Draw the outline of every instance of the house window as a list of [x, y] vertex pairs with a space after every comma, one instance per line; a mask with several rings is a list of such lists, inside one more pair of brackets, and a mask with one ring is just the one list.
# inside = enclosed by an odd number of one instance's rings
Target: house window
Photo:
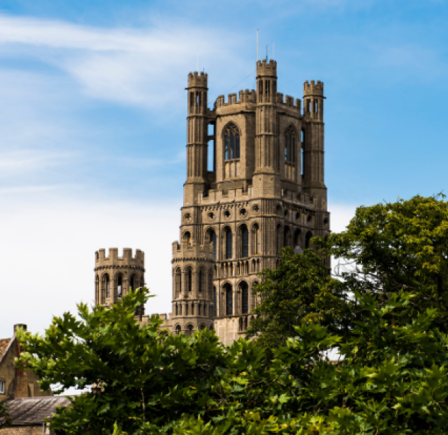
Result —
[[226, 129], [224, 134], [225, 150], [225, 160], [231, 160], [240, 158], [240, 138], [239, 131], [235, 124], [231, 123], [233, 124], [228, 125]]
[[6, 390], [6, 385], [5, 381], [0, 381], [0, 394], [5, 394]]
[[216, 317], [217, 315], [217, 302], [216, 287], [213, 287], [213, 316]]

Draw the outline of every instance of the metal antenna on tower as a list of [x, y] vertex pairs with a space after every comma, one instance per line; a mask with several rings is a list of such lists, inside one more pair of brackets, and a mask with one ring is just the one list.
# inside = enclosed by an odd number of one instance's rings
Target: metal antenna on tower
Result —
[[197, 70], [195, 70], [199, 72], [199, 65], [198, 67], [199, 63], [199, 59], [198, 61], [199, 55], [197, 52]]
[[268, 53], [269, 47], [268, 49], [268, 44], [266, 44], [266, 61], [268, 61]]

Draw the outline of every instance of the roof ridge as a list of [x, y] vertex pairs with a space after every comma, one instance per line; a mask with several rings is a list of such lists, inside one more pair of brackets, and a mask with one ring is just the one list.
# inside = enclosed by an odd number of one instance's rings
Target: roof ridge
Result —
[[16, 337], [15, 333], [14, 336], [11, 338], [9, 343], [7, 347], [6, 348], [4, 353], [0, 355], [0, 363], [2, 362], [4, 357], [5, 357], [16, 338]]

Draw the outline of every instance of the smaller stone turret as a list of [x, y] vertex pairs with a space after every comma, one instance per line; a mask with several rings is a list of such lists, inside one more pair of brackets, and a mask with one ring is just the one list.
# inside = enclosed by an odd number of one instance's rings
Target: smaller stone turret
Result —
[[[132, 255], [132, 249], [124, 248], [122, 257], [118, 257], [118, 248], [109, 248], [109, 256], [106, 256], [105, 249], [101, 249], [95, 253], [95, 304], [99, 304], [105, 306], [109, 306], [117, 301], [131, 289], [135, 289], [145, 286], [144, 277], [144, 253], [140, 250], [136, 250], [135, 256]], [[144, 314], [144, 308], [142, 307], [136, 315], [141, 316]]]
[[311, 82], [306, 81], [304, 84], [304, 91], [303, 98], [304, 112], [304, 116], [316, 120], [323, 122], [323, 105], [325, 97], [324, 96], [324, 86], [323, 82], [311, 80]]
[[190, 242], [189, 232], [188, 236], [184, 236], [180, 245], [177, 241], [173, 243], [173, 301], [172, 324], [173, 332], [178, 333], [182, 332], [189, 335], [194, 331], [198, 329], [213, 328], [214, 304], [216, 297], [213, 293], [213, 248], [211, 244], [199, 245]]

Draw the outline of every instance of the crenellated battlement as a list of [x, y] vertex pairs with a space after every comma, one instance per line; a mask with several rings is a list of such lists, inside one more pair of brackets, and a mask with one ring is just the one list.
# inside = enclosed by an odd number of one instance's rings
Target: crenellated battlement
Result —
[[304, 84], [304, 97], [307, 96], [321, 96], [323, 97], [324, 90], [324, 86], [323, 82], [317, 80], [317, 84], [314, 80], [311, 80], [311, 82], [305, 81]]
[[238, 94], [234, 93], [228, 94], [227, 101], [226, 100], [225, 95], [218, 96], [214, 104], [215, 109], [219, 107], [227, 106], [236, 104], [247, 103], [256, 103], [256, 91], [247, 89], [245, 91], [241, 90]]
[[203, 88], [207, 88], [208, 76], [207, 74], [203, 72], [198, 72], [196, 71], [192, 73], [190, 72], [188, 76], [188, 88], [199, 87]]
[[144, 252], [138, 249], [136, 251], [134, 257], [132, 254], [132, 249], [128, 248], [123, 248], [123, 256], [121, 257], [118, 256], [118, 248], [110, 248], [108, 257], [105, 249], [101, 249], [95, 252], [95, 267], [108, 266], [119, 266], [144, 268]]
[[265, 59], [262, 60], [257, 62], [257, 78], [262, 76], [273, 77], [277, 77], [277, 63], [276, 61], [272, 59], [268, 61]]
[[202, 245], [192, 244], [185, 242], [178, 243], [180, 242], [175, 241], [172, 245], [173, 255], [173, 263], [182, 260], [192, 260], [213, 261], [213, 254], [211, 245]]
[[279, 104], [284, 105], [288, 107], [295, 108], [299, 111], [301, 110], [301, 100], [296, 98], [294, 102], [294, 97], [287, 95], [285, 97], [283, 93], [277, 93], [277, 104]]

